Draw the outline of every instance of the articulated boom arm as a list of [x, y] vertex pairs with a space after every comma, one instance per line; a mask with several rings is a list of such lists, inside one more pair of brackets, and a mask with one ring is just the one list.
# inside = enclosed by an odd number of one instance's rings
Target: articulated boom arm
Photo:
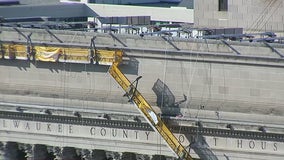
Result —
[[144, 115], [144, 116], [148, 121], [153, 128], [155, 130], [160, 134], [167, 143], [169, 147], [173, 150], [180, 159], [187, 160], [193, 160], [193, 159], [186, 150], [172, 133], [161, 119], [155, 112], [148, 102], [145, 99], [142, 95], [136, 88], [119, 69], [116, 62], [111, 67], [109, 71], [109, 72], [112, 76], [119, 84], [123, 89], [131, 100], [135, 103], [138, 108]]
[[145, 99], [137, 89], [118, 68], [118, 64], [122, 61], [122, 50], [104, 50], [100, 49], [98, 50], [94, 48], [89, 49], [77, 47], [76, 46], [71, 48], [67, 46], [55, 47], [47, 47], [44, 45], [40, 45], [32, 46], [21, 44], [16, 44], [9, 42], [0, 42], [0, 57], [2, 54], [2, 58], [9, 59], [14, 59], [29, 60], [33, 55], [36, 61], [55, 62], [80, 63], [95, 63], [101, 65], [112, 65], [109, 71], [113, 78], [116, 80], [126, 93], [126, 95], [131, 99], [129, 100], [135, 103], [135, 104], [142, 113], [154, 130], [158, 132], [163, 138], [167, 143], [169, 147], [173, 150], [180, 159], [185, 160], [194, 160], [173, 134], [167, 127], [161, 119], [155, 112], [148, 102]]

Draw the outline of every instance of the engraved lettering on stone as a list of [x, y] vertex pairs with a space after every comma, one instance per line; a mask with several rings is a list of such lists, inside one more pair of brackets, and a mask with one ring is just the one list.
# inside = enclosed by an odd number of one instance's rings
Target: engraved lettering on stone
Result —
[[273, 150], [276, 151], [278, 150], [278, 146], [277, 143], [274, 143], [273, 146]]
[[186, 138], [182, 135], [178, 135], [180, 136], [178, 138], [180, 143], [183, 143], [185, 139]]
[[47, 124], [47, 131], [51, 132], [51, 127], [50, 129], [51, 125], [52, 124]]
[[138, 138], [138, 131], [134, 131], [136, 136], [135, 136], [137, 140]]
[[7, 121], [3, 120], [3, 128], [4, 128], [8, 127], [6, 126], [6, 122]]
[[90, 132], [91, 135], [95, 135], [95, 127], [91, 127]]
[[20, 121], [16, 120], [14, 120], [13, 123], [14, 123], [14, 127], [17, 128], [19, 127]]
[[36, 130], [39, 130], [37, 131], [41, 130], [41, 123], [38, 123], [37, 121], [36, 126]]
[[61, 133], [62, 133], [62, 124], [58, 124], [58, 132]]
[[145, 132], [146, 136], [147, 136], [147, 140], [149, 140], [149, 136], [150, 132], [148, 131], [149, 132]]
[[[72, 136], [71, 133], [73, 134], [82, 129], [83, 130], [88, 129], [89, 133], [82, 132], [82, 134], [86, 134], [90, 136], [97, 136], [104, 137], [109, 136], [114, 138], [114, 137], [119, 139], [123, 138], [125, 139], [129, 139], [129, 141], [136, 141], [140, 139], [148, 140], [155, 139], [156, 134], [150, 135], [152, 133], [149, 131], [143, 131], [127, 129], [108, 128], [81, 126], [55, 123], [26, 121], [7, 119], [0, 119], [0, 129], [15, 131], [20, 128], [24, 130], [21, 130], [24, 132], [37, 134], [37, 132], [45, 131], [49, 134], [54, 133], [60, 135], [59, 133], [63, 133], [66, 131], [71, 134], [65, 136]], [[257, 152], [262, 152], [266, 153], [275, 152], [283, 153], [283, 149], [284, 143], [280, 143], [262, 140], [251, 140], [245, 139], [239, 138], [241, 139], [236, 139], [221, 137], [215, 137], [208, 136], [207, 139], [211, 137], [211, 141], [207, 141], [211, 144], [208, 145], [215, 147], [220, 146], [221, 142], [218, 142], [223, 139], [230, 142], [224, 147], [227, 147], [226, 150], [237, 150], [242, 151], [242, 149], [250, 149], [251, 151], [255, 150]], [[180, 134], [176, 136], [180, 143], [187, 143], [188, 138], [192, 140], [193, 136]], [[233, 146], [229, 145], [233, 143]]]
[[30, 127], [28, 122], [27, 121], [25, 128], [26, 130], [30, 130]]
[[112, 136], [115, 137], [117, 136], [117, 129], [112, 129]]
[[238, 138], [237, 142], [237, 146], [238, 148], [242, 148], [242, 140], [239, 140]]
[[123, 130], [123, 138], [128, 138], [128, 130]]
[[214, 145], [217, 146], [217, 138], [216, 137], [212, 138], [214, 139]]
[[102, 128], [100, 131], [101, 136], [105, 136], [106, 134], [106, 129]]
[[267, 142], [262, 141], [261, 143], [261, 147], [264, 151], [266, 149], [267, 143]]
[[254, 141], [250, 141], [249, 144], [249, 148], [254, 149], [255, 147], [255, 142]]
[[73, 126], [71, 125], [69, 125], [69, 133], [73, 133]]

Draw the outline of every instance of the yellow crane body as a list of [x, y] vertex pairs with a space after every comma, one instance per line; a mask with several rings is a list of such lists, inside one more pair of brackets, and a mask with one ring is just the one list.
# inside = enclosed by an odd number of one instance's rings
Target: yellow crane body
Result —
[[153, 109], [151, 106], [137, 89], [128, 79], [121, 71], [118, 66], [122, 62], [123, 52], [122, 50], [111, 50], [95, 49], [75, 47], [59, 47], [40, 45], [31, 46], [22, 44], [11, 43], [5, 42], [7, 43], [0, 43], [0, 50], [3, 58], [8, 59], [13, 59], [26, 60], [32, 57], [37, 61], [52, 62], [82, 63], [88, 63], [92, 62], [101, 65], [110, 65], [109, 73], [121, 87], [131, 99], [131, 100], [137, 107], [155, 131], [159, 133], [160, 135], [171, 149], [180, 159], [185, 160], [193, 160], [193, 159], [183, 146], [168, 128], [166, 125]]
[[179, 158], [185, 160], [193, 160], [193, 159], [186, 150], [183, 146], [168, 128], [162, 120], [155, 112], [151, 106], [142, 95], [128, 79], [120, 70], [118, 67], [118, 63], [114, 63], [109, 70], [109, 72], [116, 81], [122, 88], [127, 94], [136, 105], [138, 108], [143, 114], [155, 131], [157, 131], [166, 142], [170, 148], [174, 151]]

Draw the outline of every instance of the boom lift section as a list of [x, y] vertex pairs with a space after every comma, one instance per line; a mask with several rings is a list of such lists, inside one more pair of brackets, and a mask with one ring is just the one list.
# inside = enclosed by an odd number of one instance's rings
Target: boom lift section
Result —
[[[95, 49], [93, 48], [85, 48], [73, 46], [74, 47], [68, 46], [58, 46], [42, 44], [33, 45], [32, 47], [25, 44], [10, 42], [0, 42], [0, 57], [2, 54], [2, 58], [6, 59], [15, 60], [13, 59], [22, 60], [27, 60], [34, 59], [35, 61], [52, 62], [75, 63], [81, 63], [85, 64], [94, 63], [101, 65], [111, 65], [115, 62], [120, 62], [121, 60], [116, 58], [122, 57], [122, 51], [118, 50]], [[89, 54], [94, 52], [94, 55]]]
[[[90, 56], [90, 49], [77, 47], [48, 47], [37, 45], [39, 46], [33, 46], [33, 50], [36, 61], [55, 62], [80, 63], [88, 63], [93, 62], [100, 65], [111, 65], [109, 71], [111, 75], [122, 88], [126, 93], [130, 101], [134, 103], [152, 127], [155, 131], [159, 133], [161, 137], [165, 140], [167, 144], [176, 154], [180, 159], [185, 160], [193, 160], [193, 159], [183, 146], [168, 128], [164, 122], [161, 119], [155, 112], [151, 106], [137, 89], [138, 78], [136, 81], [136, 86], [128, 80], [128, 79], [121, 71], [118, 67], [122, 61], [123, 51], [121, 50], [105, 50], [92, 48], [91, 51], [95, 53], [94, 57]], [[0, 43], [0, 50], [2, 54], [2, 58], [8, 59], [12, 59], [27, 60], [28, 54], [31, 48], [29, 48], [25, 45], [21, 44], [7, 43]]]
[[153, 129], [159, 133], [166, 142], [170, 148], [174, 151], [179, 158], [183, 160], [193, 160], [193, 159], [186, 150], [183, 146], [168, 128], [165, 124], [161, 119], [155, 112], [151, 106], [137, 89], [120, 70], [118, 67], [118, 63], [114, 63], [109, 70], [109, 72], [112, 76], [118, 83], [126, 93], [126, 94], [130, 99], [130, 101], [134, 102], [138, 109], [142, 112], [144, 116], [153, 128]]

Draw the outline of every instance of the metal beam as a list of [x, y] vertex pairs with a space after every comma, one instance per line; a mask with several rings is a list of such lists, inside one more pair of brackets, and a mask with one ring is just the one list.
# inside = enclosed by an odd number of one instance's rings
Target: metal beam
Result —
[[46, 28], [45, 30], [52, 36], [61, 43], [63, 43], [63, 41], [61, 40], [53, 33], [48, 29]]
[[284, 57], [284, 55], [281, 53], [268, 43], [266, 42], [262, 42], [274, 52], [282, 58]]
[[110, 32], [109, 34], [112, 38], [116, 40], [125, 47], [129, 47], [117, 37], [112, 33]]
[[220, 41], [231, 49], [236, 53], [239, 55], [241, 55], [241, 53], [234, 48], [224, 40], [220, 40]]
[[179, 51], [180, 49], [175, 45], [168, 39], [164, 36], [161, 36], [162, 38], [172, 46], [177, 50]]
[[28, 37], [19, 30], [18, 28], [14, 27], [12, 28], [16, 31], [28, 41]]

